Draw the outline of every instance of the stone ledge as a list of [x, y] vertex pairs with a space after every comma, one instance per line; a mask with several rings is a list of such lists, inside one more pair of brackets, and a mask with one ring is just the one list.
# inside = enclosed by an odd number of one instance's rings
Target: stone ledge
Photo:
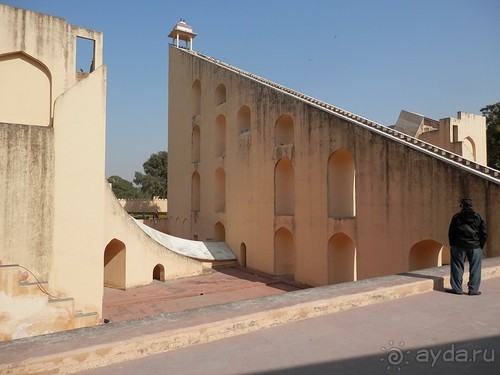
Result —
[[[61, 373], [70, 373], [108, 365], [233, 336], [239, 335], [304, 319], [315, 317], [436, 290], [441, 290], [449, 285], [449, 266], [441, 267], [358, 281], [303, 290], [220, 305], [217, 305], [96, 327], [86, 328], [0, 344], [0, 373], [5, 374], [12, 374], [46, 372], [57, 370]], [[483, 261], [482, 279], [500, 277], [500, 258], [490, 258]]]

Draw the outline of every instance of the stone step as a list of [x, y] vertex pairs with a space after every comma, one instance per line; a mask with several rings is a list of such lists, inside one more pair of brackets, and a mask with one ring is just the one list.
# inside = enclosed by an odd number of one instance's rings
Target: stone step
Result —
[[74, 315], [74, 327], [75, 329], [79, 328], [90, 327], [95, 326], [100, 324], [100, 318], [98, 313], [96, 312], [88, 313], [76, 312]]

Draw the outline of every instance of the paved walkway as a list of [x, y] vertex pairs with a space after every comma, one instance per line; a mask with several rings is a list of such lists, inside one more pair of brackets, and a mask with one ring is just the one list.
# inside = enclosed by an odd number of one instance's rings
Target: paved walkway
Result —
[[132, 319], [148, 317], [170, 312], [178, 312], [184, 310], [271, 295], [275, 295], [305, 288], [305, 286], [287, 279], [272, 277], [237, 266], [223, 268], [204, 275], [163, 282], [157, 281], [150, 285], [124, 291], [110, 288], [104, 288], [103, 311], [103, 318], [113, 322], [119, 322]]
[[[452, 295], [443, 292], [443, 287], [449, 286], [449, 267], [442, 267], [342, 284], [284, 292], [290, 288], [300, 288], [282, 280], [275, 280], [234, 268], [210, 275], [205, 279], [186, 279], [164, 285], [163, 296], [176, 292], [195, 303], [205, 303], [207, 290], [218, 290], [213, 297], [219, 293], [236, 299], [220, 304], [189, 308], [185, 310], [158, 315], [152, 306], [164, 301], [156, 297], [157, 284], [150, 287], [151, 295], [139, 293], [135, 297], [143, 301], [134, 304], [131, 298], [139, 289], [105, 297], [109, 315], [117, 319], [110, 324], [0, 343], [0, 374], [63, 373], [110, 371], [120, 373], [225, 374], [264, 373], [329, 373], [334, 370], [341, 373], [384, 373], [402, 368], [409, 373], [433, 373], [427, 368], [417, 367], [429, 364], [430, 356], [439, 357], [432, 349], [450, 349], [454, 361], [447, 361], [443, 350], [441, 363], [453, 362], [456, 375], [464, 368], [480, 374], [500, 373], [500, 365], [492, 372], [491, 348], [500, 353], [499, 344], [500, 258], [490, 258], [483, 261], [483, 295], [477, 297]], [[130, 313], [152, 315], [136, 319], [119, 321]], [[271, 293], [260, 297], [247, 299], [241, 297], [265, 292]], [[112, 315], [113, 308], [119, 309], [129, 304], [130, 309]], [[175, 304], [179, 302], [171, 295], [170, 301]], [[139, 311], [141, 306], [148, 306], [149, 310]], [[404, 355], [404, 361], [393, 356]], [[466, 363], [458, 362], [468, 355]], [[421, 356], [428, 354], [427, 363]]]
[[81, 373], [98, 375], [129, 374], [151, 375], [156, 374], [218, 374], [379, 374], [439, 374], [443, 375], [500, 374], [500, 277], [482, 282], [482, 296], [461, 296], [435, 291], [306, 320], [213, 342], [168, 352]]

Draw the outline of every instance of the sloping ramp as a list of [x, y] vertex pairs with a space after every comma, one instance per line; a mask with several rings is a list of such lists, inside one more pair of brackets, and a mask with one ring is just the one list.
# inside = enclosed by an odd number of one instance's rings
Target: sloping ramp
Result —
[[203, 261], [225, 261], [236, 260], [235, 256], [225, 242], [208, 242], [189, 240], [169, 235], [154, 229], [134, 219], [133, 219], [136, 224], [150, 237], [161, 245], [174, 252], [181, 255]]

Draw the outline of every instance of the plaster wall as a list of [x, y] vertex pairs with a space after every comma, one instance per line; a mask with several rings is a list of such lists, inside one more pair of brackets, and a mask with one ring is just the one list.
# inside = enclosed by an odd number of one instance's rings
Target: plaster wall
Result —
[[[55, 144], [55, 194], [56, 198], [54, 206], [54, 258], [49, 283], [51, 290], [75, 298], [77, 308], [86, 311], [99, 311], [102, 300], [102, 249], [104, 205], [105, 153], [105, 118], [106, 74], [105, 67], [101, 66], [62, 95], [56, 100], [54, 122]], [[76, 209], [73, 203], [76, 196], [81, 204]], [[86, 280], [85, 288], [80, 287], [82, 280]]]
[[[276, 245], [276, 234], [282, 227], [291, 232], [295, 279], [311, 285], [328, 284], [328, 244], [332, 236], [341, 233], [353, 241], [355, 249], [356, 278], [360, 279], [408, 271], [410, 249], [420, 241], [431, 240], [447, 246], [447, 233], [450, 217], [457, 211], [460, 198], [466, 195], [472, 198], [478, 211], [487, 219], [492, 227], [498, 226], [499, 185], [472, 174], [463, 168], [452, 165], [369, 130], [345, 118], [325, 111], [301, 100], [171, 46], [169, 52], [169, 177], [177, 182], [169, 189], [169, 227], [173, 235], [209, 240], [215, 236], [217, 222], [224, 226], [226, 242], [242, 263], [242, 248], [246, 249], [246, 266], [270, 273], [279, 272]], [[340, 149], [353, 157], [355, 168], [355, 190], [352, 216], [336, 217], [328, 214], [328, 159]], [[289, 214], [275, 214], [275, 167], [284, 157], [292, 162], [294, 187], [293, 212]], [[275, 144], [275, 124], [283, 114], [293, 119], [293, 141], [288, 144]], [[215, 171], [223, 167], [225, 174], [225, 210], [219, 213], [214, 206], [216, 192]], [[226, 120], [226, 148], [223, 156], [217, 156], [216, 149], [218, 143], [215, 122], [221, 114]], [[248, 106], [250, 113], [250, 129], [242, 133], [238, 125], [238, 114], [243, 106]], [[192, 147], [198, 147], [192, 132], [197, 126], [199, 130], [199, 159], [193, 163]], [[492, 233], [485, 252], [493, 256], [498, 234]], [[192, 206], [192, 194], [197, 192], [195, 175], [199, 174], [199, 209]], [[226, 100], [220, 105], [215, 90], [221, 83], [225, 86]], [[193, 96], [200, 96], [200, 105], [193, 105]], [[187, 219], [190, 226], [186, 234], [184, 223]]]
[[[102, 66], [102, 34], [96, 31], [69, 25], [64, 19], [5, 5], [0, 5], [0, 65], [1, 69], [0, 78], [3, 87], [0, 91], [0, 107], [6, 122], [36, 125], [50, 125], [53, 114], [53, 109], [56, 98], [76, 83], [76, 38], [81, 37], [95, 40], [95, 51], [94, 58], [95, 66]], [[21, 105], [29, 105], [30, 111], [19, 111]], [[14, 60], [22, 60], [24, 64], [19, 64]], [[22, 103], [16, 100], [21, 97]]]
[[52, 128], [2, 123], [0, 129], [0, 210], [0, 258], [4, 264], [15, 263], [27, 268], [43, 279], [47, 278], [52, 260], [53, 246], [52, 233], [54, 224], [52, 215], [54, 200], [53, 192], [54, 184], [54, 132]]
[[[51, 295], [73, 301], [68, 312], [68, 328], [75, 327], [80, 324], [74, 321], [74, 310], [93, 317], [84, 324], [96, 324], [95, 314], [102, 315], [103, 288], [106, 279], [114, 287], [126, 288], [152, 283], [153, 270], [159, 263], [155, 275], [163, 280], [203, 273], [202, 263], [178, 255], [161, 246], [143, 233], [127, 214], [114, 196], [105, 179], [106, 69], [102, 62], [102, 33], [69, 25], [64, 20], [0, 4], [0, 103], [14, 106], [8, 110], [0, 109], [0, 208], [4, 214], [0, 217], [0, 260], [11, 272], [18, 263], [28, 268], [42, 282], [48, 282], [47, 288]], [[89, 74], [75, 74], [76, 37], [82, 37], [94, 40], [95, 45], [93, 69]], [[37, 333], [45, 333], [54, 331], [53, 313], [46, 310], [46, 322], [36, 318]], [[39, 111], [37, 107], [25, 114], [24, 100], [42, 97], [45, 111]], [[24, 304], [20, 296], [12, 295], [13, 303]], [[13, 283], [19, 281], [10, 274]], [[0, 284], [0, 294], [5, 285]], [[11, 318], [9, 324], [16, 326]], [[19, 83], [21, 90], [15, 90]], [[119, 255], [115, 260], [114, 251]]]
[[[197, 261], [177, 254], [153, 241], [150, 237], [141, 230], [116, 199], [111, 189], [106, 185], [105, 194], [104, 235], [103, 242], [105, 246], [114, 240], [118, 240], [125, 245], [125, 264], [126, 276], [122, 288], [126, 288], [150, 284], [153, 279], [153, 270], [159, 263], [164, 269], [164, 275], [162, 281], [182, 277], [197, 275], [201, 274], [203, 270], [202, 264]], [[104, 255], [104, 247], [102, 251]]]

